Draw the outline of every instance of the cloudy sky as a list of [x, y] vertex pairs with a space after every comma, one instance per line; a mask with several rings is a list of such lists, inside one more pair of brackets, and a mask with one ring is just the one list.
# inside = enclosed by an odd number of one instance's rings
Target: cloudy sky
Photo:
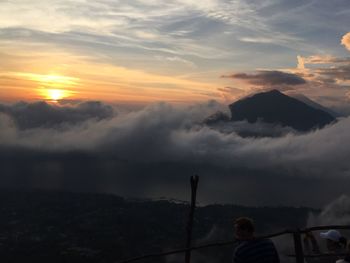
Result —
[[221, 78], [221, 76], [242, 73], [251, 73], [257, 70], [277, 70], [297, 74], [309, 80], [309, 85], [301, 85], [298, 92], [306, 94], [326, 104], [335, 104], [334, 99], [340, 99], [343, 104], [348, 98], [349, 72], [349, 39], [350, 9], [348, 0], [325, 1], [279, 0], [252, 1], [234, 0], [206, 0], [202, 1], [182, 0], [161, 1], [157, 0], [99, 0], [95, 1], [77, 0], [50, 0], [44, 1], [0, 0], [0, 97], [7, 101], [51, 99], [59, 98], [104, 100], [122, 102], [145, 103], [159, 101], [178, 103], [198, 102], [212, 99], [228, 102], [250, 93], [261, 86], [238, 79]]
[[[219, 202], [252, 205], [305, 205], [319, 207], [344, 194], [350, 194], [350, 102], [350, 2], [346, 0], [325, 1], [281, 0], [250, 1], [236, 0], [168, 0], [136, 0], [132, 1], [106, 0], [87, 1], [83, 0], [0, 0], [0, 187], [54, 189], [64, 190], [113, 193], [124, 196], [147, 198], [171, 198], [188, 199], [188, 177], [196, 173], [200, 175], [199, 201], [203, 203]], [[278, 89], [287, 95], [305, 96], [341, 115], [336, 123], [305, 133], [273, 124], [240, 122], [223, 124], [213, 128], [203, 124], [203, 120], [218, 110], [228, 112], [228, 104], [249, 94], [273, 88]], [[257, 132], [267, 137], [240, 137], [240, 132]]]

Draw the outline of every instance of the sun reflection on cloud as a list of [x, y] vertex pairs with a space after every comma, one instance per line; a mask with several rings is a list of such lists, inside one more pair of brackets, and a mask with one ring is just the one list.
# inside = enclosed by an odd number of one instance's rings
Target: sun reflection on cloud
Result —
[[18, 76], [23, 77], [30, 80], [35, 81], [41, 84], [42, 85], [52, 87], [67, 87], [76, 86], [78, 83], [79, 79], [77, 78], [67, 76], [57, 75], [50, 75], [52, 74], [47, 75], [43, 74], [23, 73], [17, 73]]

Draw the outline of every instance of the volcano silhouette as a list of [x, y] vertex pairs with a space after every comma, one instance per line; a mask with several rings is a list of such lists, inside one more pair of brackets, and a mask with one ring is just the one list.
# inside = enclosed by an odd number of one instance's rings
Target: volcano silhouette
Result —
[[241, 121], [246, 120], [251, 123], [257, 122], [258, 120], [269, 123], [275, 123], [284, 126], [288, 126], [300, 131], [308, 131], [317, 128], [321, 128], [330, 123], [335, 121], [335, 118], [327, 112], [320, 109], [317, 109], [310, 106], [301, 101], [286, 95], [277, 90], [271, 90], [271, 91], [254, 94], [253, 96], [242, 99], [231, 104], [229, 106], [231, 113], [231, 121]]

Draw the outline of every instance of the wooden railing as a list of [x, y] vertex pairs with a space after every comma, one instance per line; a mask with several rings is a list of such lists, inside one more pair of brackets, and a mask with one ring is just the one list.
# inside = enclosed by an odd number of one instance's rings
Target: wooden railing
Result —
[[[270, 238], [276, 237], [284, 235], [289, 234], [293, 235], [294, 243], [294, 248], [295, 254], [290, 254], [286, 256], [297, 258], [296, 259], [296, 263], [304, 263], [304, 257], [322, 257], [333, 256], [336, 254], [322, 254], [304, 255], [301, 235], [309, 232], [314, 231], [333, 229], [350, 229], [350, 225], [328, 225], [326, 226], [319, 226], [301, 229], [294, 229], [286, 230], [279, 232], [267, 235], [261, 236], [256, 237], [257, 239]], [[189, 251], [197, 250], [202, 249], [213, 247], [217, 247], [231, 245], [235, 244], [238, 240], [230, 240], [228, 241], [224, 241], [198, 245], [188, 248], [178, 249], [160, 253], [150, 254], [140, 256], [120, 261], [117, 263], [128, 263], [156, 257], [161, 257], [176, 254], [185, 253]], [[343, 256], [346, 254], [339, 254], [339, 256]]]
[[[117, 263], [126, 263], [138, 261], [151, 258], [160, 257], [176, 254], [185, 253], [185, 263], [190, 263], [191, 259], [191, 251], [196, 250], [213, 247], [217, 247], [231, 245], [236, 244], [237, 240], [224, 241], [207, 244], [203, 244], [195, 246], [191, 246], [192, 242], [192, 236], [193, 220], [196, 203], [197, 186], [198, 186], [199, 177], [196, 175], [190, 177], [191, 189], [191, 198], [189, 218], [187, 228], [187, 240], [185, 248], [159, 253], [143, 255], [136, 257], [120, 261]], [[295, 257], [297, 263], [304, 263], [304, 257], [313, 257], [334, 256], [335, 254], [304, 255], [302, 240], [302, 234], [314, 231], [333, 229], [350, 229], [350, 225], [329, 225], [327, 226], [319, 226], [301, 229], [291, 229], [267, 235], [255, 237], [258, 239], [271, 238], [283, 235], [290, 234], [293, 236], [295, 254], [286, 255], [290, 257]]]

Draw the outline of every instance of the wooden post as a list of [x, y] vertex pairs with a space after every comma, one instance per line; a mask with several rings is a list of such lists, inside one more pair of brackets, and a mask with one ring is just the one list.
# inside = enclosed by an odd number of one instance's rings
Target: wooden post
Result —
[[304, 257], [302, 243], [301, 238], [301, 234], [299, 229], [298, 229], [293, 233], [294, 245], [295, 249], [296, 263], [304, 263]]
[[[195, 176], [191, 176], [190, 183], [191, 181], [191, 205], [190, 210], [188, 223], [187, 228], [187, 237], [186, 248], [188, 249], [191, 247], [192, 243], [192, 231], [193, 225], [194, 213], [196, 202], [196, 197], [197, 189], [199, 178], [196, 174]], [[191, 257], [191, 250], [187, 250], [185, 254], [185, 263], [190, 263]]]

